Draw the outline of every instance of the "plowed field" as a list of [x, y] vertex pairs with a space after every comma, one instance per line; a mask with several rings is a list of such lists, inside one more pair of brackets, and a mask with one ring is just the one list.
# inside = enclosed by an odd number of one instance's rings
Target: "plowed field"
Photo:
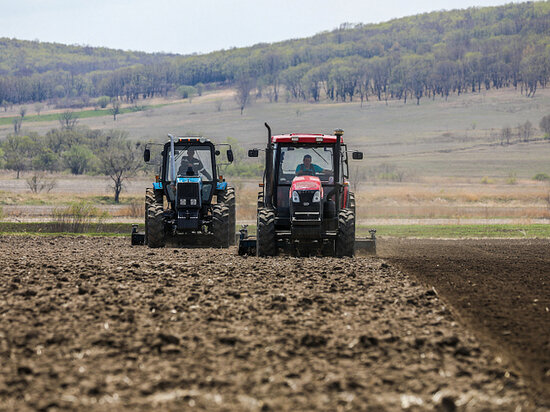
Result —
[[[449, 297], [466, 295], [451, 290], [464, 290], [468, 277], [457, 275], [446, 290], [436, 284], [437, 293], [428, 285], [432, 266], [421, 266], [419, 256], [402, 246], [402, 254], [416, 264], [407, 267], [407, 260], [394, 260], [389, 242], [380, 251], [390, 259], [360, 257], [353, 259], [276, 257], [264, 259], [236, 256], [236, 249], [152, 249], [130, 246], [128, 238], [44, 237], [1, 237], [0, 248], [0, 410], [272, 410], [529, 410], [545, 408], [543, 393], [512, 359], [501, 359], [475, 327], [472, 333], [462, 325], [462, 307]], [[488, 261], [485, 282], [473, 296], [478, 300], [507, 291], [493, 260]], [[467, 254], [482, 260], [490, 257], [474, 246]], [[522, 335], [511, 322], [507, 336]], [[503, 297], [502, 306], [509, 304], [516, 296], [515, 288], [512, 296]], [[531, 259], [543, 263], [541, 248]], [[537, 288], [548, 297], [547, 282]], [[414, 269], [413, 278], [397, 267]], [[542, 295], [534, 305], [545, 307]], [[536, 316], [549, 316], [543, 311]]]

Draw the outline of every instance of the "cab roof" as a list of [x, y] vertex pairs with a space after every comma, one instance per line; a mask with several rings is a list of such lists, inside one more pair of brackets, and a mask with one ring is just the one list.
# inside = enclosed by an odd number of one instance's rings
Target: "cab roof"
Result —
[[[174, 137], [174, 143], [194, 143], [201, 144], [206, 143], [210, 143], [212, 142], [208, 139], [200, 136], [176, 136], [178, 137]], [[169, 144], [170, 140], [168, 140]]]
[[[272, 143], [336, 143], [336, 135], [314, 134], [291, 133], [291, 134], [276, 135], [272, 136]], [[341, 143], [343, 143], [343, 136], [341, 139]]]

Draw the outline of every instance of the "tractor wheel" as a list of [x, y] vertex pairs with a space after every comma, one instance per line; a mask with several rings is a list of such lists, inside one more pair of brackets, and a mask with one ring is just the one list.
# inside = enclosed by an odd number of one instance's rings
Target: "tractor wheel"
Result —
[[229, 245], [234, 245], [236, 242], [236, 235], [235, 237], [236, 229], [236, 212], [235, 189], [228, 186], [221, 199], [218, 200], [219, 203], [223, 203], [228, 207], [229, 219], [229, 229], [228, 233], [229, 237]]
[[215, 247], [220, 247], [225, 248], [229, 247], [229, 210], [227, 206], [223, 204], [216, 204], [212, 206], [212, 227], [211, 229], [215, 239], [214, 244]]
[[263, 192], [258, 192], [257, 206], [258, 210], [262, 208], [264, 208], [264, 196]]
[[355, 194], [352, 192], [350, 192], [349, 195], [349, 204], [347, 208], [353, 211], [354, 215], [356, 212], [356, 207]]
[[275, 229], [275, 214], [272, 210], [260, 209], [258, 210], [257, 225], [257, 256], [263, 257], [268, 256], [275, 256], [277, 253], [277, 243]]
[[353, 211], [348, 209], [344, 209], [339, 212], [338, 221], [338, 232], [335, 244], [335, 255], [338, 257], [342, 257], [346, 256], [353, 257], [355, 249], [355, 215]]
[[163, 212], [163, 205], [156, 202], [149, 206], [147, 210], [146, 231], [147, 241], [147, 245], [152, 248], [157, 248], [164, 247], [166, 243], [165, 229], [164, 225]]
[[163, 203], [163, 197], [162, 192], [156, 191], [152, 188], [147, 188], [145, 198], [145, 239], [144, 244], [148, 244], [148, 212], [149, 208], [155, 205], [155, 203], [162, 205]]

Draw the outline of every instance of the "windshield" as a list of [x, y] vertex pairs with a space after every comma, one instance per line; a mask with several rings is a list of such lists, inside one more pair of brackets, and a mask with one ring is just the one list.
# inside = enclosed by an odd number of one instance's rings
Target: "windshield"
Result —
[[[211, 146], [194, 146], [175, 146], [175, 159], [176, 173], [178, 177], [193, 176], [199, 176], [204, 181], [211, 181], [213, 176], [212, 167]], [[172, 175], [170, 156], [167, 156], [168, 165], [167, 170], [167, 179], [170, 180]]]
[[280, 158], [279, 183], [283, 184], [287, 183], [290, 184], [295, 176], [308, 175], [319, 177], [321, 181], [331, 184], [333, 183], [333, 147], [314, 145], [316, 146], [284, 146], [280, 147]]

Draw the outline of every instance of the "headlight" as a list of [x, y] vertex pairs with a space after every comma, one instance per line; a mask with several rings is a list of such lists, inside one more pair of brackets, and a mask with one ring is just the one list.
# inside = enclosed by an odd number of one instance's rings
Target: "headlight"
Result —
[[185, 206], [186, 204], [186, 199], [180, 199], [180, 204], [181, 206]]
[[190, 205], [195, 206], [197, 205], [197, 199], [190, 199]]
[[294, 203], [298, 203], [300, 202], [300, 198], [298, 193], [297, 191], [293, 191], [292, 196], [292, 200]]
[[320, 191], [316, 191], [313, 196], [312, 202], [320, 202]]

